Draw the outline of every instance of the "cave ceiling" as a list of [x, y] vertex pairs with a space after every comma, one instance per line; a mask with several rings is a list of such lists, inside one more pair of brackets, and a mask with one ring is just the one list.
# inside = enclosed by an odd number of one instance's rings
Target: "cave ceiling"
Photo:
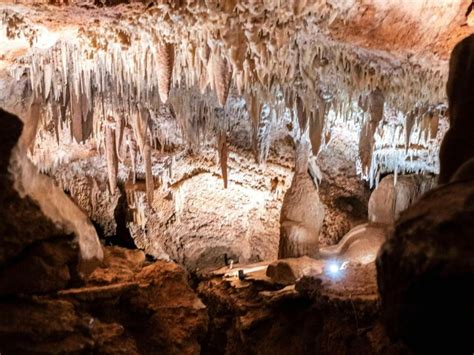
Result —
[[[225, 0], [127, 2], [104, 0], [100, 1], [32, 1], [0, 2], [0, 105], [33, 122], [34, 130], [53, 124], [57, 141], [61, 141], [61, 129], [67, 127], [72, 140], [79, 142], [95, 139], [99, 146], [127, 140], [127, 127], [131, 130], [140, 155], [146, 158], [150, 138], [147, 126], [151, 118], [164, 115], [175, 116], [189, 145], [196, 146], [211, 132], [216, 139], [223, 171], [225, 171], [227, 116], [242, 114], [239, 97], [246, 102], [246, 116], [252, 123], [254, 148], [265, 146], [261, 133], [265, 120], [264, 106], [270, 107], [278, 118], [293, 113], [300, 132], [308, 130], [314, 153], [318, 153], [328, 134], [330, 117], [357, 118], [361, 131], [359, 145], [362, 175], [371, 181], [384, 163], [385, 170], [398, 169], [400, 159], [425, 162], [404, 170], [437, 172], [433, 162], [445, 127], [445, 85], [450, 51], [459, 40], [472, 32], [466, 12], [471, 0], [302, 0], [298, 1], [262, 0], [233, 1]], [[161, 140], [173, 145], [173, 133], [161, 133]], [[112, 140], [111, 130], [120, 131]]]

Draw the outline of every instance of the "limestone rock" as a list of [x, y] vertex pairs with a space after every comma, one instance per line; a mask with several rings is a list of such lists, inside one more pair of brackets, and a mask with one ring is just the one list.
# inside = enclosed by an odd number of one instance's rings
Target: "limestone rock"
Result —
[[435, 186], [436, 182], [435, 178], [431, 176], [415, 175], [408, 175], [398, 176], [395, 184], [393, 175], [389, 175], [382, 180], [372, 194], [369, 200], [369, 221], [374, 223], [389, 224], [393, 224], [399, 216], [401, 212], [408, 208], [412, 204], [418, 200], [418, 198]]
[[308, 171], [308, 148], [305, 144], [301, 144], [297, 149], [296, 164], [295, 173], [290, 187], [286, 193], [283, 201], [280, 219], [280, 240], [278, 258], [284, 258], [297, 257], [306, 255], [311, 256], [315, 256], [318, 254], [319, 236], [323, 223], [324, 217], [324, 207], [320, 200], [317, 189]]
[[450, 181], [451, 182], [456, 182], [474, 180], [474, 157], [468, 160], [460, 166], [458, 170], [455, 172]]
[[[284, 287], [268, 281], [247, 279], [240, 282], [224, 279], [220, 273], [201, 278], [197, 289], [200, 296], [208, 306], [210, 317], [209, 332], [202, 352], [206, 354], [226, 353], [231, 354], [371, 354], [379, 353], [392, 354], [408, 353], [394, 346], [379, 326], [379, 310], [375, 266], [373, 263], [368, 265], [354, 265], [344, 271], [343, 278], [335, 280], [330, 275], [322, 274], [303, 277], [295, 285]], [[304, 257], [297, 259], [287, 259], [280, 262], [302, 260], [309, 259]]]
[[0, 274], [0, 295], [9, 295], [21, 293], [43, 293], [65, 288], [78, 277], [76, 270], [78, 262], [77, 247], [73, 241], [71, 236], [64, 236], [63, 238], [52, 240], [37, 242], [29, 246], [16, 258], [1, 269]]
[[336, 259], [344, 262], [347, 261], [353, 263], [368, 264], [374, 262], [381, 246], [384, 242], [388, 232], [386, 226], [374, 224], [362, 224], [350, 230], [339, 243], [333, 246], [324, 247], [320, 248], [320, 256], [327, 259]]
[[304, 256], [299, 258], [295, 258], [283, 259], [276, 261], [268, 266], [266, 274], [275, 282], [279, 284], [286, 285], [294, 284], [299, 279], [304, 276], [321, 274], [323, 270], [323, 262], [321, 261]]
[[378, 282], [382, 303], [385, 325], [389, 335], [394, 338], [401, 338], [416, 351], [424, 353], [446, 352], [457, 353], [471, 353], [474, 348], [472, 337], [474, 326], [474, 294], [471, 287], [474, 283], [474, 184], [470, 182], [445, 185], [430, 192], [404, 212], [396, 224], [393, 234], [382, 247], [377, 260]]

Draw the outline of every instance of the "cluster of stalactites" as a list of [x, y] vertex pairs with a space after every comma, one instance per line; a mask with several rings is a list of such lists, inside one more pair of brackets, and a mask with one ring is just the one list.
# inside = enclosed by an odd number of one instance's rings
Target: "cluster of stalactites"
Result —
[[[60, 42], [49, 50], [32, 53], [29, 74], [36, 104], [41, 103], [47, 121], [53, 121], [58, 128], [62, 125], [70, 125], [71, 137], [80, 143], [93, 136], [103, 148], [109, 164], [110, 188], [116, 187], [116, 161], [120, 161], [124, 142], [128, 145], [127, 151], [136, 151], [144, 163], [149, 162], [150, 143], [157, 141], [156, 132], [149, 128], [149, 119], [169, 97], [172, 85], [176, 88], [170, 99], [188, 143], [193, 147], [198, 147], [211, 130], [220, 158], [223, 177], [227, 175], [227, 141], [226, 137], [229, 93], [233, 91], [246, 98], [247, 113], [252, 123], [252, 144], [257, 162], [263, 162], [268, 154], [271, 124], [289, 110], [298, 118], [298, 130], [309, 134], [314, 156], [331, 138], [325, 117], [330, 109], [349, 117], [355, 97], [365, 92], [379, 92], [382, 101], [406, 111], [418, 102], [428, 102], [440, 99], [444, 75], [440, 70], [417, 67], [408, 62], [395, 63], [395, 59], [323, 39], [316, 33], [311, 37], [307, 32], [275, 27], [273, 32], [264, 29], [244, 28], [237, 24], [235, 30], [218, 36], [212, 31], [191, 31], [173, 44], [157, 37], [158, 26], [134, 36], [126, 45], [113, 40], [97, 44], [84, 32], [76, 45]], [[370, 121], [361, 137], [370, 137], [369, 152], [373, 152], [375, 128], [380, 119], [369, 113]], [[362, 176], [372, 176], [374, 171], [374, 155], [370, 153], [362, 157]], [[126, 128], [131, 130], [130, 140], [124, 139]], [[144, 121], [144, 129], [140, 128], [140, 120]], [[136, 165], [137, 158], [128, 158]], [[263, 108], [266, 104], [269, 109], [270, 115]], [[174, 37], [166, 34], [167, 41]]]
[[386, 107], [378, 121], [373, 121], [371, 114], [363, 124], [360, 133], [359, 153], [361, 158], [358, 164], [359, 172], [364, 179], [368, 180], [371, 186], [376, 185], [380, 179], [381, 174], [394, 173], [396, 182], [397, 174], [408, 173], [430, 173], [437, 174], [439, 170], [439, 149], [441, 140], [448, 127], [445, 105], [439, 105], [414, 109], [406, 114]]
[[117, 187], [117, 176], [118, 162], [128, 160], [132, 166], [132, 178], [134, 182], [138, 155], [145, 165], [147, 194], [149, 203], [153, 198], [153, 177], [151, 171], [151, 145], [157, 140], [150, 126], [150, 118], [167, 99], [171, 86], [174, 55], [173, 46], [165, 43], [137, 42], [125, 52], [120, 46], [110, 45], [107, 51], [88, 52], [84, 47], [61, 42], [45, 52], [37, 52], [32, 55], [29, 71], [34, 107], [41, 105], [43, 110], [31, 110], [33, 120], [38, 120], [38, 113], [43, 113], [42, 124], [48, 124], [52, 121], [59, 144], [59, 132], [63, 125], [69, 126], [72, 141], [83, 142], [91, 138], [95, 139], [99, 148], [103, 148], [107, 161], [110, 191], [114, 192]]

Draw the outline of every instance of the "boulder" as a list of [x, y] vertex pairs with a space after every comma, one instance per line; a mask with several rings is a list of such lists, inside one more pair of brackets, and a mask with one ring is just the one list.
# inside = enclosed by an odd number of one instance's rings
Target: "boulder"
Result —
[[474, 157], [474, 142], [473, 138], [474, 124], [472, 118], [474, 114], [474, 98], [465, 93], [471, 92], [474, 88], [474, 70], [471, 66], [471, 60], [474, 49], [474, 35], [470, 35], [457, 44], [453, 50], [450, 58], [448, 83], [446, 87], [449, 105], [449, 120], [450, 126], [443, 139], [440, 149], [440, 164], [439, 183], [442, 184], [448, 183], [459, 169], [470, 159]]
[[436, 181], [435, 177], [427, 175], [406, 175], [398, 176], [395, 184], [393, 175], [389, 175], [383, 178], [377, 187], [373, 192], [369, 200], [369, 221], [374, 223], [389, 224], [393, 224], [400, 214], [403, 211], [416, 201], [425, 193], [431, 189], [436, 185]]
[[394, 339], [401, 339], [418, 353], [472, 353], [474, 346], [472, 335], [474, 331], [474, 238], [474, 183], [471, 181], [448, 184], [427, 193], [423, 198], [403, 212], [396, 224], [393, 234], [382, 247], [377, 259], [378, 283], [382, 301], [383, 318], [388, 334]]
[[298, 258], [294, 258], [282, 259], [274, 262], [268, 266], [266, 274], [269, 277], [275, 282], [279, 284], [286, 285], [295, 284], [297, 280], [304, 276], [312, 276], [321, 274], [323, 270], [323, 261], [310, 258], [306, 256]]

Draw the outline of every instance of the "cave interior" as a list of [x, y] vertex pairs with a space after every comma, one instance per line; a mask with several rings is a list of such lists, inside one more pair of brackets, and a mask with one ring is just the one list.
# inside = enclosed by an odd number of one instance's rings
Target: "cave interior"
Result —
[[421, 354], [474, 352], [474, 68], [474, 1], [465, 0], [0, 0], [0, 354]]

